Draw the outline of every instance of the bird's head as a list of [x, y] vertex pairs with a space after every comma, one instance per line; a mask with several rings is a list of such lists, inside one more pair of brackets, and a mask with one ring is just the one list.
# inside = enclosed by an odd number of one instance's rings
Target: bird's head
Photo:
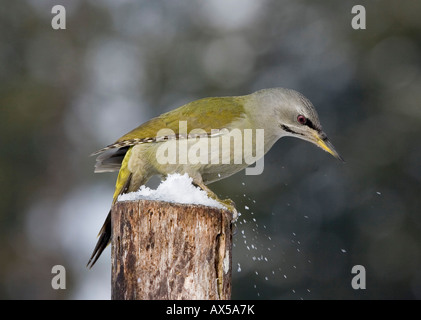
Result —
[[260, 110], [271, 116], [269, 120], [274, 127], [274, 119], [276, 123], [276, 132], [280, 137], [285, 136], [290, 136], [302, 139], [312, 143], [316, 145], [332, 155], [340, 161], [344, 161], [327, 137], [327, 135], [323, 132], [318, 115], [313, 105], [308, 99], [298, 92], [290, 89], [277, 88], [265, 89], [255, 93], [260, 106], [267, 110]]

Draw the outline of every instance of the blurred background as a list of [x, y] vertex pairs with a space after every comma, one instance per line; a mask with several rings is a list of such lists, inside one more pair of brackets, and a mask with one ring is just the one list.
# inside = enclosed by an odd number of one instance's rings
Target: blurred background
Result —
[[[421, 105], [421, 1], [354, 1], [275, 0], [137, 1], [27, 0], [10, 2], [0, 8], [0, 239], [0, 299], [110, 299], [110, 247], [91, 271], [85, 267], [96, 241], [96, 236], [109, 210], [116, 174], [93, 174], [94, 159], [88, 154], [112, 142], [146, 120], [190, 101], [209, 96], [244, 95], [265, 87], [288, 87], [301, 92], [316, 105], [325, 132], [347, 162], [343, 164], [316, 147], [298, 139], [282, 138], [265, 157], [265, 170], [261, 176], [247, 176], [242, 172], [210, 186], [217, 194], [234, 200], [241, 214], [236, 224], [233, 258], [233, 299], [421, 299], [421, 293]], [[351, 28], [352, 7], [358, 4], [366, 7], [366, 31]], [[63, 265], [66, 269], [66, 290], [54, 290], [51, 286], [53, 265]], [[66, 30], [53, 30], [51, 7], [63, 4], [66, 10]], [[366, 270], [366, 290], [354, 290], [351, 285], [353, 265], [363, 265]]]

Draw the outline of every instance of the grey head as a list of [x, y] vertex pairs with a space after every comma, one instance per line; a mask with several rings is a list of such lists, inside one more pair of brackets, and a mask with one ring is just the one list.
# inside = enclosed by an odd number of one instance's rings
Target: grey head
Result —
[[260, 120], [264, 128], [270, 127], [279, 137], [290, 136], [305, 140], [316, 145], [332, 155], [336, 158], [343, 161], [342, 157], [338, 153], [328, 139], [326, 134], [323, 132], [317, 112], [310, 100], [300, 93], [292, 89], [280, 88], [274, 88], [270, 89], [263, 89], [252, 94], [255, 99], [255, 104], [260, 113]]

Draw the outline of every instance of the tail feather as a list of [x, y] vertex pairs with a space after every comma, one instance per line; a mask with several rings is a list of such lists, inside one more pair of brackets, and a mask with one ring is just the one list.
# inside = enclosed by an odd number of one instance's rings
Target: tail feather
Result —
[[120, 170], [122, 163], [127, 152], [130, 147], [123, 147], [118, 149], [112, 149], [106, 150], [96, 158], [95, 173], [108, 172], [112, 172]]
[[111, 211], [110, 211], [99, 233], [99, 238], [91, 256], [87, 264], [87, 268], [91, 269], [110, 242], [111, 236]]
[[[111, 215], [111, 210], [110, 210], [104, 223], [98, 234], [99, 238], [92, 254], [87, 264], [87, 268], [91, 269], [98, 259], [104, 250], [109, 244], [111, 241], [112, 232]], [[116, 202], [118, 194], [127, 193], [130, 185], [132, 174], [130, 173], [127, 178], [124, 184], [117, 195], [113, 198], [113, 204]]]

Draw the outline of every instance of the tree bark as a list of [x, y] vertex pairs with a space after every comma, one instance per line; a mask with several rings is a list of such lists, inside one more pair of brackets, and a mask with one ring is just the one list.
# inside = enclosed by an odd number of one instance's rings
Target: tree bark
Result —
[[229, 211], [199, 205], [181, 204], [147, 200], [116, 202], [112, 209], [112, 299], [170, 299], [174, 300], [185, 299], [230, 299], [231, 295], [232, 251], [232, 215]]

